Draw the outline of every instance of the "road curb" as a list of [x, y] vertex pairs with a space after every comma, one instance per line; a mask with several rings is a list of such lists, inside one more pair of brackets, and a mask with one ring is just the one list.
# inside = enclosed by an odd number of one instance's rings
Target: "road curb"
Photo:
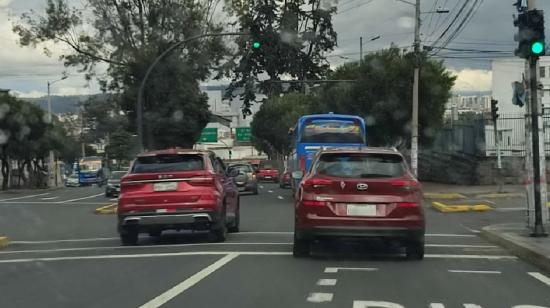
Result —
[[0, 249], [7, 247], [9, 243], [9, 238], [4, 236], [0, 236]]
[[470, 212], [480, 212], [492, 210], [493, 208], [489, 206], [484, 204], [464, 205], [447, 205], [443, 203], [434, 201], [433, 203], [432, 201], [432, 207], [441, 212], [446, 213]]
[[496, 225], [492, 226], [487, 226], [482, 228], [480, 236], [485, 239], [506, 249], [511, 253], [526, 261], [527, 261], [544, 270], [550, 273], [550, 251], [527, 242], [518, 235], [511, 232], [500, 232], [495, 229], [502, 225]]
[[94, 212], [97, 214], [113, 214], [117, 213], [117, 208], [118, 204], [116, 203], [112, 203], [114, 204], [109, 204], [95, 209]]

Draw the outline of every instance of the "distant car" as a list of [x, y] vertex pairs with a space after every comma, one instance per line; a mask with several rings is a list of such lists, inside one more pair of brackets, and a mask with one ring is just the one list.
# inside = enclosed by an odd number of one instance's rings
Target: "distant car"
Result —
[[238, 232], [240, 219], [239, 210], [239, 196], [237, 188], [232, 178], [227, 175], [225, 165], [212, 151], [172, 149], [143, 153], [137, 156], [128, 174], [121, 179], [121, 189], [118, 201], [118, 230], [123, 245], [137, 245], [139, 233], [147, 233], [151, 236], [160, 236], [163, 230], [201, 230], [208, 231], [212, 241], [225, 241], [227, 232]]
[[113, 171], [110, 175], [107, 181], [105, 189], [105, 197], [111, 197], [118, 196], [120, 191], [120, 179], [128, 172], [126, 171]]
[[68, 187], [79, 187], [80, 185], [79, 177], [78, 174], [72, 174], [67, 177], [65, 181], [65, 186]]
[[282, 188], [290, 188], [291, 186], [291, 172], [288, 170], [284, 170], [283, 174], [282, 172], [279, 181], [279, 187]]
[[279, 181], [279, 172], [274, 161], [264, 160], [259, 163], [259, 164], [257, 176], [258, 176], [258, 180], [263, 181], [272, 181], [276, 183]]
[[292, 178], [301, 179], [295, 202], [295, 224], [293, 253], [295, 257], [303, 257], [309, 255], [311, 242], [327, 237], [359, 240], [373, 238], [381, 238], [398, 242], [405, 246], [406, 256], [410, 259], [422, 259], [424, 255], [425, 220], [422, 205], [422, 193], [420, 184], [410, 171], [402, 155], [393, 149], [364, 148], [362, 149], [343, 149], [323, 150], [317, 153], [307, 174], [303, 175], [303, 171], [295, 171]]
[[242, 163], [237, 164], [233, 164], [228, 167], [228, 172], [229, 176], [233, 177], [239, 191], [240, 192], [250, 192], [255, 195], [258, 194], [258, 183], [254, 167], [250, 164]]

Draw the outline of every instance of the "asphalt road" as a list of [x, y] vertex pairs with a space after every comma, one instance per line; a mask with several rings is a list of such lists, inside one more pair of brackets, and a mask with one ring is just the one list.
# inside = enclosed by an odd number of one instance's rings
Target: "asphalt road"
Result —
[[348, 307], [352, 308], [385, 307], [395, 308], [406, 307], [525, 308], [550, 307], [550, 274], [541, 271], [478, 237], [477, 233], [482, 226], [502, 222], [523, 221], [522, 200], [512, 199], [492, 200], [496, 209], [488, 212], [456, 213], [439, 213], [426, 203], [427, 224], [427, 255], [423, 261], [405, 261], [398, 248], [380, 246], [375, 243], [361, 246], [336, 243], [323, 243], [314, 247], [314, 257], [307, 259], [294, 259], [291, 255], [293, 212], [290, 191], [279, 189], [276, 184], [262, 184], [259, 196], [241, 196], [241, 233], [231, 234], [225, 243], [208, 243], [203, 235], [186, 233], [169, 233], [157, 239], [141, 236], [139, 247], [121, 247], [115, 227], [115, 215], [95, 215], [94, 209], [117, 202], [104, 197], [101, 189], [90, 187], [0, 194], [0, 235], [10, 236], [11, 244], [0, 252], [0, 307], [237, 307], [241, 308], [274, 307]]

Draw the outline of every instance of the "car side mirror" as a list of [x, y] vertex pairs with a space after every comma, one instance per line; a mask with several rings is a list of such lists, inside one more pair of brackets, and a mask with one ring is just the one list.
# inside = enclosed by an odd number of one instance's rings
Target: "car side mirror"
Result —
[[292, 178], [296, 180], [301, 180], [303, 177], [304, 176], [304, 172], [300, 170], [298, 171], [296, 171], [292, 172]]

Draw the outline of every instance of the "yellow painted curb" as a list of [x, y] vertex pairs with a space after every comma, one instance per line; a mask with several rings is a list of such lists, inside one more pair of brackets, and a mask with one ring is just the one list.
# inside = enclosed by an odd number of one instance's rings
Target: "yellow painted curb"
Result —
[[457, 193], [424, 193], [424, 197], [430, 199], [466, 199], [467, 197], [461, 194]]
[[503, 198], [518, 197], [522, 197], [526, 195], [523, 193], [491, 193], [489, 194], [485, 194], [477, 195], [478, 198]]
[[113, 203], [105, 206], [100, 207], [96, 209], [95, 208], [95, 213], [98, 214], [113, 214], [117, 212], [117, 203]]
[[0, 236], [0, 249], [3, 248], [7, 247], [9, 243], [9, 238], [4, 236]]
[[487, 211], [492, 209], [493, 208], [489, 206], [484, 204], [466, 205], [447, 205], [443, 203], [439, 202], [432, 202], [432, 206], [439, 211], [442, 212], [448, 213], [449, 212], [459, 212], [480, 211]]

